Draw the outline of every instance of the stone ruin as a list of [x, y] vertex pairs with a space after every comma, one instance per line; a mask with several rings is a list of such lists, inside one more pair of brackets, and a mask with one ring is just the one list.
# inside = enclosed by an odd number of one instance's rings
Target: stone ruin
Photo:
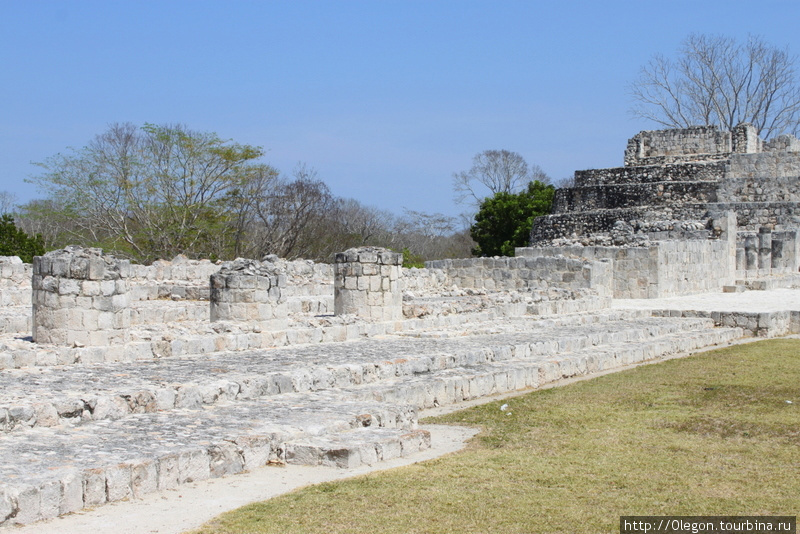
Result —
[[[752, 125], [742, 124], [730, 133], [710, 127], [641, 132], [627, 142], [623, 167], [575, 172], [574, 186], [556, 191], [552, 215], [536, 219], [531, 234], [531, 247], [517, 251], [522, 255], [564, 254], [587, 259], [608, 258], [614, 260], [615, 298], [651, 298], [707, 291], [726, 286], [730, 289], [768, 283], [792, 284], [786, 277], [797, 275], [800, 258], [800, 142], [792, 136], [781, 136], [767, 143], [758, 138]], [[783, 282], [764, 278], [784, 278]]]
[[337, 253], [334, 264], [269, 257], [226, 262], [194, 261], [181, 256], [144, 267], [93, 249], [73, 247], [47, 253], [26, 266], [17, 258], [0, 257], [0, 526], [28, 523], [201, 480], [283, 462], [352, 467], [410, 454], [430, 446], [430, 435], [417, 427], [417, 411], [513, 391], [731, 342], [745, 336], [779, 336], [800, 331], [800, 306], [761, 309], [645, 307], [640, 303], [663, 297], [799, 286], [800, 140], [785, 136], [764, 143], [746, 124], [729, 133], [708, 127], [640, 133], [628, 142], [623, 168], [576, 171], [574, 187], [557, 191], [553, 214], [535, 220], [530, 246], [517, 249], [516, 256], [429, 261], [424, 269], [403, 268], [401, 254], [369, 246]]

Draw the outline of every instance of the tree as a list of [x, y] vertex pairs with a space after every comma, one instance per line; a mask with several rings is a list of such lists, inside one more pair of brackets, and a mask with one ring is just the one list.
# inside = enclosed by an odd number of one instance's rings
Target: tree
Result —
[[222, 243], [235, 242], [237, 216], [234, 191], [247, 190], [257, 183], [266, 185], [278, 173], [268, 165], [253, 162], [264, 154], [261, 148], [220, 139], [216, 134], [192, 131], [181, 125], [146, 125], [140, 129], [130, 124], [115, 124], [85, 147], [65, 155], [59, 154], [38, 165], [46, 171], [32, 180], [50, 195], [58, 209], [52, 216], [64, 221], [69, 237], [79, 243], [101, 246], [142, 261], [166, 258], [182, 253], [197, 257], [219, 257], [225, 253], [219, 249]]
[[706, 125], [715, 125], [729, 131], [742, 122], [752, 123], [763, 138], [785, 133], [797, 133], [800, 126], [800, 92], [795, 71], [796, 58], [786, 50], [773, 47], [757, 37], [751, 37], [744, 43], [725, 37], [693, 34], [684, 40], [677, 59], [672, 60], [658, 54], [642, 68], [638, 80], [631, 84], [630, 91], [635, 103], [631, 111], [636, 116], [651, 120], [668, 127], [677, 128]]
[[517, 153], [504, 150], [487, 150], [474, 156], [472, 166], [469, 171], [454, 173], [453, 178], [454, 189], [456, 193], [456, 202], [479, 205], [483, 198], [501, 193], [515, 193], [523, 189], [529, 181], [539, 181], [543, 183], [549, 183], [550, 179], [538, 165], [529, 166], [522, 156]]
[[529, 242], [532, 225], [535, 218], [550, 213], [555, 187], [538, 181], [529, 182], [527, 189], [520, 193], [497, 192], [493, 197], [485, 199], [481, 204], [470, 231], [471, 236], [477, 244], [472, 253], [477, 256], [514, 256], [515, 247], [526, 246]]
[[7, 191], [0, 191], [0, 215], [7, 214], [12, 214], [15, 212], [17, 205], [17, 200], [15, 195]]
[[0, 256], [18, 256], [24, 262], [31, 263], [34, 256], [44, 254], [45, 250], [42, 237], [38, 235], [31, 237], [15, 225], [13, 217], [7, 214], [0, 216]]

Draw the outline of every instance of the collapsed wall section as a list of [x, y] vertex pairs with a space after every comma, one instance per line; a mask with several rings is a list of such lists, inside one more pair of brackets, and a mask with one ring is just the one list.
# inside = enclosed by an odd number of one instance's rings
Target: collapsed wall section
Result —
[[221, 321], [234, 321], [256, 323], [267, 329], [285, 329], [288, 325], [288, 312], [282, 292], [286, 285], [286, 275], [271, 261], [260, 262], [255, 260], [239, 259], [223, 264], [222, 268], [210, 277], [210, 318], [212, 322]]

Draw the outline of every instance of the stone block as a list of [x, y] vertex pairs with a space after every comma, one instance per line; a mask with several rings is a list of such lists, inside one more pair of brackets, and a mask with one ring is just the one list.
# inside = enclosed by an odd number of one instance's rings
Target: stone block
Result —
[[106, 486], [106, 494], [108, 502], [113, 502], [127, 499], [132, 496], [131, 483], [131, 466], [128, 464], [120, 464], [105, 468]]
[[209, 479], [210, 475], [209, 456], [207, 450], [195, 450], [182, 452], [178, 454], [178, 483], [181, 484]]
[[100, 505], [105, 503], [107, 499], [106, 494], [106, 483], [104, 470], [97, 468], [86, 470], [82, 473], [83, 501], [84, 505], [88, 507]]
[[181, 484], [180, 477], [179, 460], [177, 455], [167, 455], [158, 459], [156, 462], [158, 477], [158, 491], [162, 491], [176, 489]]

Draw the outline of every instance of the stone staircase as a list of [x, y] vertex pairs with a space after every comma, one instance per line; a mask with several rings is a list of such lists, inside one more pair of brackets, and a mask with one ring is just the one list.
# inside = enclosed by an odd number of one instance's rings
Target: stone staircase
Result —
[[740, 328], [715, 328], [711, 318], [654, 318], [643, 310], [604, 310], [545, 318], [538, 317], [492, 318], [480, 313], [447, 325], [431, 322], [429, 328], [405, 328], [396, 333], [345, 341], [233, 352], [227, 351], [138, 361], [5, 369], [0, 375], [0, 525], [24, 524], [110, 502], [173, 488], [187, 482], [233, 474], [271, 463], [293, 463], [350, 467], [414, 453], [430, 446], [430, 434], [417, 428], [417, 410], [536, 387], [568, 377], [587, 375], [730, 342], [742, 336]]

